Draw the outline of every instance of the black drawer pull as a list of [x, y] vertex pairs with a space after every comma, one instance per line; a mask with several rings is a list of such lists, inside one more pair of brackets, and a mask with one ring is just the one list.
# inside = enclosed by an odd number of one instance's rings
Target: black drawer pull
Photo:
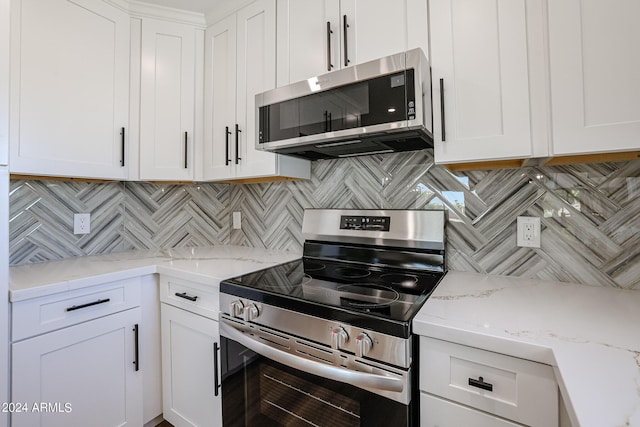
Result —
[[175, 296], [189, 300], [194, 302], [197, 300], [198, 296], [191, 296], [189, 295], [185, 292], [181, 293], [175, 293]]
[[490, 383], [484, 382], [484, 381], [483, 377], [479, 377], [478, 380], [471, 378], [468, 379], [468, 385], [475, 387], [492, 392], [493, 390], [493, 385]]
[[124, 167], [125, 165], [125, 128], [123, 127], [122, 126], [120, 136], [121, 134], [121, 162], [120, 160], [121, 167]]
[[333, 67], [332, 61], [331, 46], [331, 34], [333, 33], [331, 29], [331, 24], [328, 20], [327, 25], [327, 71], [331, 71]]
[[445, 109], [444, 88], [444, 79], [440, 79], [440, 96], [441, 118], [441, 124], [442, 142], [446, 142], [445, 120]]
[[110, 301], [110, 299], [106, 298], [108, 299], [98, 300], [93, 302], [80, 305], [76, 306], [75, 305], [71, 307], [66, 308], [67, 313], [68, 312], [77, 310], [100, 304], [106, 303]]
[[217, 342], [214, 342], [214, 396], [218, 397], [221, 385], [219, 381], [218, 370], [218, 363], [219, 365], [218, 356], [218, 352], [220, 348]]
[[133, 329], [134, 335], [134, 339], [135, 343], [134, 348], [134, 360], [133, 364], [135, 365], [135, 371], [139, 371], [140, 367], [139, 348], [139, 325], [135, 324]]

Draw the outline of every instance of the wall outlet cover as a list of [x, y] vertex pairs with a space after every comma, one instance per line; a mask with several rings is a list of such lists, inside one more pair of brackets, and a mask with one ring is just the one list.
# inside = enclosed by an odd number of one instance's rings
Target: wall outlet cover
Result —
[[78, 213], [74, 215], [74, 234], [86, 234], [90, 233], [90, 213]]
[[232, 228], [235, 229], [241, 229], [241, 212], [237, 211], [236, 211], [232, 213]]
[[527, 247], [540, 248], [541, 224], [539, 217], [517, 217], [517, 246], [522, 247]]

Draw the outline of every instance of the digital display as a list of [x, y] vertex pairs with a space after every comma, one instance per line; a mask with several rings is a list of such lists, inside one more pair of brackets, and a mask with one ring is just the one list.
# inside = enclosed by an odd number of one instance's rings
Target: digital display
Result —
[[390, 217], [386, 216], [341, 216], [340, 230], [355, 230], [378, 231], [389, 231], [390, 227]]

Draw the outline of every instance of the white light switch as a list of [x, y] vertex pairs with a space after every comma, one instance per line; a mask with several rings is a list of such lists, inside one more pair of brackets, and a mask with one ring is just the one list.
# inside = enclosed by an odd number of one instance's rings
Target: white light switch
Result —
[[236, 212], [238, 211], [234, 212], [233, 211], [232, 217], [233, 221], [232, 228], [235, 229], [241, 229], [241, 212]]
[[531, 247], [540, 248], [541, 221], [539, 217], [517, 217], [517, 246], [522, 247]]

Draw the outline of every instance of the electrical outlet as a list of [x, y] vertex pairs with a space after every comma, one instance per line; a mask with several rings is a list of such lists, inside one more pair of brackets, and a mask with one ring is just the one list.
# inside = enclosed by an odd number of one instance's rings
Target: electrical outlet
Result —
[[235, 229], [241, 229], [241, 212], [240, 212], [237, 211], [232, 213], [232, 217], [233, 221], [232, 228]]
[[517, 217], [517, 246], [522, 247], [532, 247], [539, 248], [540, 246], [541, 223], [539, 217]]
[[86, 234], [90, 233], [90, 213], [79, 213], [74, 215], [74, 234]]

